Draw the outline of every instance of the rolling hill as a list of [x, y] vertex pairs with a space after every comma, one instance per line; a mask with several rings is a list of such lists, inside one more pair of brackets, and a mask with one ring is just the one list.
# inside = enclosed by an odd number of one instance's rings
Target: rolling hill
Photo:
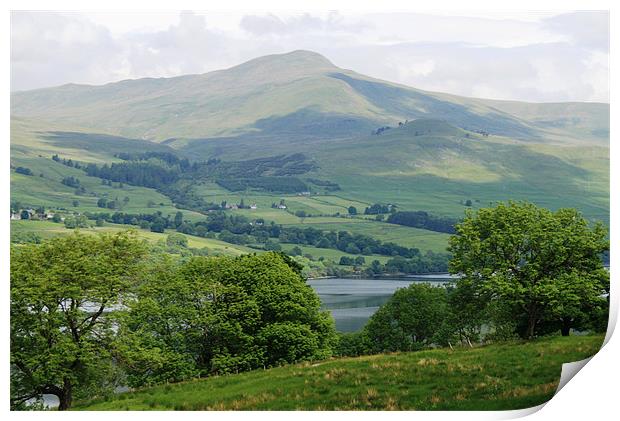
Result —
[[[164, 151], [195, 160], [245, 160], [301, 152], [316, 164], [313, 169], [299, 176], [302, 180], [319, 179], [339, 184], [338, 200], [366, 203], [394, 203], [401, 209], [426, 211], [460, 218], [468, 200], [477, 208], [498, 200], [526, 199], [550, 208], [577, 207], [590, 219], [609, 221], [609, 105], [596, 103], [535, 104], [460, 97], [443, 93], [429, 92], [372, 78], [336, 66], [324, 57], [310, 51], [295, 51], [285, 54], [264, 56], [225, 70], [170, 78], [129, 80], [99, 86], [71, 85], [11, 93], [11, 166], [26, 166], [47, 179], [37, 187], [44, 198], [46, 190], [62, 189], [57, 167], [50, 167], [49, 157], [55, 153], [85, 162], [114, 162], [118, 152]], [[12, 195], [35, 201], [24, 178], [12, 173]], [[225, 193], [237, 198], [253, 192]]]

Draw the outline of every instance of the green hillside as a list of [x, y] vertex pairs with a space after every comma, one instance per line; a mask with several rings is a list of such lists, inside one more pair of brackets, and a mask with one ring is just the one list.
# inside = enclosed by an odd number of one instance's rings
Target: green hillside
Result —
[[580, 360], [591, 356], [597, 352], [603, 340], [601, 336], [547, 337], [531, 342], [487, 346], [473, 349], [439, 350], [336, 359], [301, 364], [149, 388], [117, 395], [108, 399], [78, 404], [75, 409], [82, 410], [502, 410], [526, 408], [541, 404], [551, 399], [557, 388], [563, 363]]
[[87, 127], [94, 131], [136, 138], [157, 140], [201, 138], [246, 133], [269, 135], [294, 132], [316, 137], [349, 136], [366, 132], [375, 125], [417, 118], [438, 118], [467, 129], [484, 130], [495, 134], [520, 138], [543, 138], [571, 125], [549, 125], [555, 121], [567, 120], [577, 112], [582, 131], [573, 137], [568, 129], [561, 134], [577, 139], [589, 128], [591, 136], [606, 138], [605, 129], [609, 129], [608, 104], [573, 104], [570, 108], [538, 104], [536, 113], [523, 112], [518, 102], [508, 104], [424, 91], [368, 77], [336, 67], [323, 56], [309, 51], [294, 51], [290, 53], [261, 57], [226, 70], [204, 74], [167, 78], [130, 80], [98, 86], [72, 84], [12, 94], [11, 115]]
[[396, 204], [401, 208], [432, 211], [436, 213], [460, 217], [465, 209], [461, 203], [469, 199], [475, 206], [486, 206], [491, 202], [502, 200], [529, 200], [548, 208], [577, 207], [590, 218], [607, 222], [609, 217], [609, 145], [595, 142], [587, 144], [576, 142], [559, 143], [545, 140], [516, 140], [512, 138], [467, 131], [441, 120], [431, 119], [418, 119], [385, 131], [379, 135], [366, 135], [348, 139], [333, 139], [292, 142], [287, 139], [263, 138], [259, 140], [249, 137], [207, 139], [186, 144], [181, 150], [187, 154], [202, 156], [216, 156], [222, 159], [245, 159], [282, 153], [303, 152], [318, 163], [319, 169], [307, 175], [338, 183], [343, 190], [337, 193], [342, 198], [369, 203], [379, 202]]
[[[99, 179], [50, 161], [53, 154], [85, 163], [108, 164], [119, 161], [117, 153], [167, 152], [199, 162], [215, 158], [227, 162], [302, 153], [313, 168], [295, 175], [314, 192], [309, 198], [246, 186], [232, 191], [209, 179], [183, 185], [192, 194], [212, 202], [238, 203], [241, 199], [258, 205], [258, 209], [230, 211], [237, 214], [288, 225], [314, 224], [337, 229], [337, 225], [351, 220], [333, 219], [353, 205], [360, 211], [374, 203], [392, 203], [400, 210], [420, 210], [460, 219], [469, 202], [474, 209], [502, 200], [528, 200], [547, 208], [576, 207], [592, 220], [609, 221], [609, 104], [585, 103], [537, 104], [469, 98], [426, 91], [371, 78], [337, 67], [320, 55], [305, 50], [262, 57], [226, 70], [172, 78], [130, 80], [98, 86], [72, 84], [11, 94], [11, 166], [31, 168], [34, 177], [11, 172], [11, 199], [27, 205], [69, 208], [78, 200], [75, 212], [96, 211], [98, 197], [130, 197], [124, 211], [172, 214], [178, 209], [172, 199], [153, 189], [136, 186], [104, 186]], [[79, 177], [88, 194], [79, 196], [60, 181], [67, 176]], [[420, 232], [400, 230], [394, 241], [417, 247]], [[377, 234], [386, 224], [367, 221], [358, 227]], [[313, 179], [339, 186], [333, 191], [312, 184]], [[272, 203], [287, 200], [287, 212], [271, 208]], [[185, 210], [186, 218], [202, 218], [200, 214]], [[445, 247], [431, 241], [427, 249], [440, 250]], [[299, 218], [295, 212], [302, 211], [313, 218]]]

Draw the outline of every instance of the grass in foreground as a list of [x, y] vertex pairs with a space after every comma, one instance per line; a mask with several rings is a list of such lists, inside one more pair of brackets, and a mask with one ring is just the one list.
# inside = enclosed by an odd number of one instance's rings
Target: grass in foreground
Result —
[[336, 359], [313, 363], [306, 363], [233, 375], [160, 386], [118, 395], [112, 398], [78, 405], [75, 409], [86, 410], [503, 410], [524, 408], [538, 405], [550, 400], [557, 388], [563, 363], [584, 359], [596, 353], [602, 344], [603, 337], [598, 335], [546, 338], [527, 343], [512, 343], [469, 349], [447, 349]]

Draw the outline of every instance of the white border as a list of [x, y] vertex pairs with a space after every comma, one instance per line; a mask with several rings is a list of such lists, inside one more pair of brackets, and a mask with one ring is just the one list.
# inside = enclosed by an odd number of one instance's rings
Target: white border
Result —
[[[389, 11], [409, 10], [422, 11], [462, 11], [466, 5], [470, 11], [499, 10], [508, 12], [512, 10], [576, 10], [611, 9], [611, 68], [618, 68], [613, 40], [618, 38], [616, 14], [619, 10], [612, 1], [579, 1], [571, 0], [559, 1], [523, 0], [509, 4], [486, 0], [472, 0], [465, 3], [454, 1], [438, 0], [416, 4], [410, 1], [396, 0], [384, 0], [380, 2], [343, 0], [319, 0], [309, 1], [263, 0], [256, 2], [245, 0], [230, 0], [210, 3], [203, 1], [178, 0], [174, 2], [110, 0], [103, 2], [88, 2], [71, 0], [43, 1], [9, 1], [2, 21], [3, 25], [2, 47], [6, 63], [1, 69], [5, 95], [2, 102], [3, 152], [0, 156], [1, 179], [0, 192], [6, 210], [9, 204], [10, 193], [9, 160], [10, 155], [9, 104], [10, 80], [9, 76], [10, 24], [10, 10], [169, 10], [174, 9], [199, 10], [322, 10]], [[253, 418], [315, 420], [317, 416], [322, 418], [357, 419], [375, 419], [379, 417], [406, 419], [442, 420], [447, 419], [472, 420], [517, 418], [533, 412], [529, 419], [582, 420], [587, 417], [593, 419], [609, 419], [618, 414], [617, 386], [620, 378], [618, 358], [619, 352], [618, 339], [608, 335], [608, 343], [587, 364], [552, 400], [542, 407], [521, 411], [486, 412], [402, 412], [389, 414], [370, 412], [326, 412], [318, 414], [311, 412], [297, 412], [293, 414], [286, 412], [257, 413], [239, 412], [213, 413], [131, 413], [127, 414], [95, 413], [9, 413], [12, 418], [26, 419], [44, 417], [68, 419], [84, 418], [107, 419], [111, 416], [164, 420], [172, 416], [194, 419], [214, 418], [223, 419], [240, 419], [249, 416]], [[3, 239], [0, 243], [2, 282], [4, 289], [2, 296], [3, 303], [2, 356], [0, 367], [4, 374], [0, 401], [4, 411], [8, 411], [8, 378], [9, 332], [8, 326], [9, 288], [8, 264], [10, 224], [7, 217], [1, 219], [0, 228]], [[612, 83], [611, 96], [611, 180], [618, 180], [618, 147], [614, 146], [617, 141], [617, 109], [614, 105], [618, 97]], [[611, 234], [612, 242], [611, 255], [612, 267], [618, 268], [617, 226], [611, 218]], [[612, 273], [612, 291], [611, 326], [615, 325], [617, 318], [618, 298], [618, 283]], [[618, 209], [617, 184], [612, 182], [611, 189], [611, 215]]]

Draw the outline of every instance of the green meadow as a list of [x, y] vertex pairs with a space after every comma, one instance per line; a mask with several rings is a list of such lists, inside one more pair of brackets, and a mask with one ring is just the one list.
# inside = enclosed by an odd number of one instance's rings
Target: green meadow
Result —
[[165, 385], [115, 395], [107, 399], [80, 403], [74, 408], [78, 410], [362, 410], [492, 410], [506, 410], [526, 408], [542, 404], [552, 398], [557, 388], [563, 363], [580, 360], [591, 356], [599, 350], [604, 337], [598, 336], [548, 337], [529, 342], [507, 343], [474, 348], [441, 349], [408, 353], [384, 354], [351, 358], [340, 358], [285, 366], [271, 369]]

